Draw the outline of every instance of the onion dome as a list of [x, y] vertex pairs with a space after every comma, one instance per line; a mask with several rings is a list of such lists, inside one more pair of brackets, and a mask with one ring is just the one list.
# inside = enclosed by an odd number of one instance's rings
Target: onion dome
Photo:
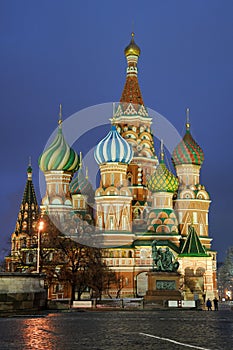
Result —
[[[39, 163], [40, 169], [44, 172], [54, 170], [61, 170], [69, 172], [73, 172], [77, 171], [79, 163], [78, 155], [66, 142], [62, 132], [62, 122], [59, 118], [59, 125], [57, 134], [54, 140], [51, 144], [42, 154], [39, 159]], [[60, 116], [61, 118], [61, 113]]]
[[88, 177], [84, 175], [82, 169], [79, 169], [75, 178], [73, 178], [70, 184], [69, 188], [72, 195], [78, 194], [89, 195], [93, 194], [93, 190], [92, 186], [88, 180]]
[[[172, 160], [174, 165], [175, 166], [183, 164], [187, 164], [202, 165], [202, 164], [204, 160], [204, 155], [203, 151], [193, 138], [190, 132], [190, 124], [188, 119], [188, 115], [187, 114], [186, 131], [186, 132], [182, 140], [176, 147], [173, 152], [172, 156]], [[189, 113], [189, 110], [187, 110], [187, 113]]]
[[132, 32], [131, 36], [131, 40], [129, 45], [125, 48], [124, 52], [126, 57], [130, 55], [134, 55], [139, 57], [140, 55], [141, 50], [140, 49], [136, 44], [134, 41], [134, 35], [136, 35]]
[[133, 152], [131, 147], [129, 143], [123, 138], [121, 136], [116, 129], [115, 125], [112, 125], [110, 132], [107, 135], [104, 139], [99, 142], [95, 150], [94, 154], [96, 162], [99, 164], [111, 162], [117, 162], [129, 164], [133, 157]]
[[161, 153], [161, 159], [160, 163], [153, 174], [151, 176], [148, 180], [147, 185], [150, 191], [155, 192], [169, 192], [173, 193], [177, 191], [178, 187], [179, 184], [178, 179], [173, 173], [168, 170], [164, 162], [164, 155], [162, 151]]

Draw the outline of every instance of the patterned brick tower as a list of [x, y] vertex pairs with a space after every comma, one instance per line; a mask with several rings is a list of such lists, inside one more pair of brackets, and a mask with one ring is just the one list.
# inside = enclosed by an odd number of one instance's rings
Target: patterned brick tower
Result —
[[133, 153], [131, 147], [119, 134], [114, 125], [112, 125], [111, 130], [104, 139], [100, 141], [95, 150], [95, 158], [100, 168], [101, 178], [100, 185], [95, 194], [96, 208], [96, 226], [99, 231], [104, 231], [105, 235], [105, 239], [104, 243], [108, 246], [118, 246], [125, 242], [128, 243], [132, 241], [132, 224], [131, 220], [132, 214], [132, 209], [131, 205], [132, 199], [132, 195], [130, 190], [127, 185], [127, 181], [126, 177], [128, 164], [132, 159]]
[[186, 132], [182, 140], [173, 151], [172, 158], [180, 184], [174, 203], [174, 208], [178, 216], [179, 228], [182, 238], [181, 242], [180, 253], [178, 258], [180, 265], [179, 270], [184, 278], [184, 288], [185, 298], [188, 298], [195, 293], [199, 299], [205, 296], [213, 299], [217, 294], [216, 269], [216, 252], [211, 250], [211, 239], [208, 230], [208, 219], [210, 200], [209, 195], [204, 186], [200, 184], [200, 170], [204, 159], [204, 155], [203, 151], [193, 138], [190, 131], [189, 110], [187, 110]]
[[187, 110], [186, 132], [182, 140], [173, 151], [172, 159], [174, 164], [179, 181], [179, 188], [175, 202], [174, 200], [175, 209], [178, 215], [179, 224], [179, 228], [182, 236], [186, 237], [188, 234], [188, 227], [192, 223], [202, 243], [207, 249], [211, 249], [211, 240], [208, 235], [208, 216], [210, 201], [209, 195], [204, 186], [200, 184], [200, 170], [204, 159], [204, 155], [203, 151], [193, 138], [190, 131], [189, 110]]
[[176, 215], [173, 209], [173, 197], [178, 188], [178, 178], [175, 176], [167, 168], [164, 161], [164, 157], [163, 142], [161, 142], [161, 158], [160, 163], [157, 168], [148, 181], [148, 186], [149, 190], [153, 193], [153, 205], [148, 218], [148, 231], [153, 235], [153, 239], [156, 239], [158, 241], [163, 240], [161, 241], [167, 240], [173, 243], [178, 247], [180, 243], [180, 235], [178, 231], [178, 223]]
[[134, 40], [134, 34], [133, 32], [130, 43], [124, 50], [127, 62], [127, 72], [125, 85], [122, 94], [119, 105], [118, 105], [114, 114], [114, 120], [117, 126], [118, 131], [127, 141], [132, 147], [134, 154], [132, 161], [129, 166], [127, 172], [127, 180], [132, 191], [133, 199], [132, 205], [133, 211], [133, 225], [136, 230], [140, 229], [140, 226], [145, 227], [146, 218], [151, 204], [151, 197], [146, 185], [147, 180], [154, 170], [158, 162], [155, 153], [153, 137], [151, 129], [152, 118], [150, 118], [144, 104], [138, 81], [138, 70], [137, 65], [140, 54], [140, 49], [136, 44]]

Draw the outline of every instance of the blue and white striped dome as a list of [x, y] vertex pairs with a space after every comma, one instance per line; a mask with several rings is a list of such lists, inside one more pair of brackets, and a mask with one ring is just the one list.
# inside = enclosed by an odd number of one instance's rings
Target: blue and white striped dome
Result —
[[133, 152], [131, 147], [129, 143], [123, 138], [121, 136], [117, 131], [115, 126], [113, 124], [110, 131], [104, 139], [100, 141], [95, 150], [94, 155], [96, 162], [99, 164], [110, 162], [116, 162], [127, 163], [127, 165], [131, 161], [133, 156]]

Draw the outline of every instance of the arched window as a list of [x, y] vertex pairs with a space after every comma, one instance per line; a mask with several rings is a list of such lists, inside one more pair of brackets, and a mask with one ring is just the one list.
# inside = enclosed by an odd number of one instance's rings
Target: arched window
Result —
[[134, 211], [134, 219], [140, 219], [140, 209], [136, 208]]
[[132, 183], [132, 175], [133, 174], [129, 173], [128, 172], [127, 179], [129, 183], [130, 186]]

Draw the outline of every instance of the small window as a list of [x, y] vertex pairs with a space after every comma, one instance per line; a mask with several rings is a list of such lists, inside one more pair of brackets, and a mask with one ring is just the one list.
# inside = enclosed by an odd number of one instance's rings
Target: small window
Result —
[[122, 229], [125, 230], [126, 230], [126, 217], [124, 214], [122, 221]]
[[109, 229], [112, 230], [114, 229], [114, 218], [115, 217], [111, 216], [109, 218], [110, 225]]
[[111, 176], [111, 183], [113, 186], [114, 182], [114, 173], [112, 173]]
[[200, 224], [200, 236], [204, 235], [203, 234], [203, 224]]
[[198, 223], [198, 219], [197, 212], [193, 212], [193, 223]]

